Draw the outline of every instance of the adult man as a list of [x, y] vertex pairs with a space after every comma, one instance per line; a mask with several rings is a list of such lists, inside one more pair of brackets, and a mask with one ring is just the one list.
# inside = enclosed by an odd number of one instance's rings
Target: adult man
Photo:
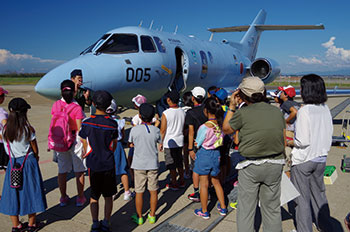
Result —
[[[204, 114], [202, 104], [205, 98], [206, 91], [201, 87], [196, 87], [191, 91], [192, 95], [192, 102], [194, 103], [194, 107], [188, 111], [187, 111], [185, 119], [185, 125], [187, 125], [189, 129], [188, 142], [188, 148], [189, 154], [192, 160], [196, 159], [195, 158], [195, 150], [194, 141], [196, 137], [198, 128], [207, 121], [207, 117]], [[194, 193], [188, 195], [188, 198], [193, 201], [198, 202], [200, 201], [199, 194], [199, 175], [193, 172], [192, 176], [193, 180]]]
[[91, 100], [90, 91], [80, 87], [83, 85], [83, 81], [82, 70], [78, 69], [76, 69], [71, 72], [71, 79], [75, 84], [76, 93], [74, 98], [82, 108], [84, 112], [85, 104], [91, 106], [92, 101]]
[[[223, 130], [225, 134], [230, 134], [239, 129], [239, 153], [246, 158], [235, 167], [238, 169], [238, 200], [239, 204], [237, 212], [237, 227], [239, 232], [247, 232], [254, 231], [254, 220], [257, 204], [260, 199], [263, 228], [264, 231], [277, 232], [282, 231], [280, 200], [281, 189], [280, 187], [282, 171], [284, 162], [285, 126], [285, 121], [283, 116], [279, 109], [266, 103], [265, 90], [264, 83], [257, 77], [248, 77], [243, 79], [237, 91], [231, 95], [229, 110], [223, 124]], [[237, 104], [237, 94], [249, 105], [234, 112]]]

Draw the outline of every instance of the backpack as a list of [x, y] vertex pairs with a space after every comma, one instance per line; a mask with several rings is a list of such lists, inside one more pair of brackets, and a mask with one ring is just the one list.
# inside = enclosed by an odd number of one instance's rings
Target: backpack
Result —
[[50, 150], [53, 150], [59, 152], [65, 152], [69, 150], [72, 146], [75, 141], [76, 137], [71, 128], [70, 129], [68, 111], [67, 112], [68, 103], [66, 106], [62, 106], [61, 102], [63, 101], [59, 100], [56, 105], [56, 109], [54, 111], [51, 121], [49, 130], [48, 141], [48, 146]]

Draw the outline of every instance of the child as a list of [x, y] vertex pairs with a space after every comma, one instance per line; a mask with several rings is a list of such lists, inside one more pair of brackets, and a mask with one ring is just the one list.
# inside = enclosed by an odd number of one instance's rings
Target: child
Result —
[[224, 136], [222, 132], [223, 111], [221, 105], [216, 102], [215, 98], [208, 98], [204, 107], [204, 112], [208, 119], [209, 120], [198, 129], [196, 140], [197, 146], [201, 148], [199, 150], [196, 154], [194, 172], [200, 175], [200, 199], [202, 208], [194, 210], [195, 216], [200, 216], [205, 219], [209, 219], [210, 215], [207, 209], [208, 196], [209, 174], [211, 177], [211, 181], [215, 189], [219, 202], [217, 206], [219, 213], [223, 216], [227, 214], [227, 209], [225, 204], [223, 188], [220, 183], [219, 177], [220, 169], [220, 150], [218, 149], [223, 143], [223, 138]]
[[[31, 108], [29, 104], [22, 98], [15, 98], [10, 101], [8, 106], [10, 112], [8, 120], [3, 132], [4, 145], [7, 151], [10, 156], [10, 160], [8, 168], [6, 172], [2, 196], [0, 203], [0, 212], [10, 216], [13, 225], [12, 232], [19, 232], [24, 229], [19, 221], [19, 216], [28, 215], [29, 220], [27, 232], [36, 231], [38, 227], [35, 220], [36, 218], [36, 213], [44, 211], [47, 207], [47, 206], [43, 183], [38, 163], [39, 158], [37, 145], [34, 128], [29, 123], [27, 117], [27, 110]], [[11, 169], [16, 165], [22, 165], [23, 182], [21, 187], [17, 188], [13, 188], [10, 186], [11, 180]]]
[[122, 142], [124, 138], [125, 134], [124, 128], [125, 124], [125, 120], [123, 119], [117, 119], [117, 118], [114, 114], [116, 113], [117, 109], [117, 105], [113, 99], [111, 105], [107, 108], [106, 113], [108, 113], [112, 119], [114, 119], [118, 124], [118, 140], [117, 147], [114, 153], [114, 154], [116, 173], [117, 177], [119, 174], [121, 177], [121, 181], [123, 185], [124, 189], [124, 201], [128, 201], [133, 197], [134, 193], [129, 190], [129, 179], [127, 174], [129, 168], [126, 157], [123, 147]]
[[[184, 173], [184, 178], [186, 179], [190, 179], [191, 177], [191, 173], [189, 163], [189, 158], [188, 143], [189, 127], [185, 122], [183, 131], [184, 135], [184, 140], [183, 153], [185, 170]], [[193, 108], [194, 104], [192, 100], [192, 92], [190, 91], [183, 93], [182, 101], [184, 105], [182, 108], [183, 109], [185, 113], [189, 110]]]
[[81, 126], [82, 119], [85, 118], [84, 112], [77, 102], [74, 100], [75, 86], [74, 82], [70, 80], [64, 80], [61, 84], [61, 92], [62, 98], [54, 103], [52, 107], [51, 114], [53, 115], [58, 112], [62, 111], [63, 108], [65, 108], [69, 118], [69, 127], [72, 131], [73, 136], [75, 136], [76, 141], [68, 151], [64, 152], [60, 152], [54, 151], [57, 155], [58, 171], [58, 179], [59, 189], [61, 194], [60, 201], [60, 206], [62, 207], [68, 204], [70, 199], [66, 192], [67, 180], [67, 175], [73, 168], [76, 178], [78, 196], [76, 200], [76, 206], [80, 207], [84, 205], [86, 201], [84, 194], [84, 185], [85, 179], [84, 172], [86, 171], [86, 167], [84, 163], [83, 164], [82, 151], [83, 147], [81, 141], [77, 138], [77, 134]]
[[[103, 91], [96, 91], [93, 96], [93, 104], [96, 108], [96, 113], [83, 121], [79, 135], [83, 143], [85, 153], [84, 158], [86, 158], [86, 164], [89, 169], [89, 173], [91, 189], [90, 207], [93, 223], [91, 228], [91, 232], [106, 231], [110, 231], [110, 226], [109, 226], [113, 203], [112, 196], [117, 192], [115, 171], [114, 152], [117, 144], [118, 130], [118, 125], [116, 121], [111, 118], [105, 113], [106, 109], [110, 106], [113, 98], [110, 93]], [[99, 199], [102, 193], [105, 200], [104, 220], [99, 222], [98, 218], [99, 206]]]
[[137, 215], [133, 215], [132, 220], [139, 225], [143, 224], [142, 210], [143, 204], [143, 194], [145, 190], [146, 182], [148, 182], [147, 187], [150, 193], [150, 212], [148, 215], [148, 219], [151, 224], [155, 223], [156, 219], [155, 214], [158, 200], [157, 196], [158, 184], [158, 172], [159, 164], [158, 160], [157, 143], [161, 143], [160, 130], [156, 127], [150, 124], [155, 114], [155, 110], [152, 105], [145, 103], [140, 106], [140, 116], [142, 120], [142, 125], [135, 126], [131, 130], [129, 140], [130, 146], [135, 148], [134, 158], [131, 166], [134, 170], [135, 176], [135, 189], [136, 195], [135, 202]]
[[[5, 150], [3, 143], [2, 136], [1, 136], [4, 125], [7, 123], [8, 114], [1, 106], [0, 108], [0, 170], [3, 169], [5, 169], [6, 170], [9, 159], [9, 157], [6, 153]], [[2, 104], [4, 102], [5, 98], [5, 94], [8, 94], [8, 91], [7, 91], [1, 87], [0, 88], [0, 104]]]
[[[185, 187], [184, 175], [182, 154], [182, 150], [184, 139], [183, 131], [185, 120], [185, 113], [177, 104], [180, 98], [179, 93], [173, 90], [166, 94], [166, 98], [169, 108], [163, 112], [161, 120], [161, 127], [160, 131], [162, 138], [163, 142], [161, 148], [165, 147], [164, 148], [165, 163], [170, 172], [171, 179], [171, 183], [167, 184], [166, 187], [172, 190], [179, 190], [179, 186], [181, 188]], [[179, 176], [179, 183], [177, 183], [177, 173]]]

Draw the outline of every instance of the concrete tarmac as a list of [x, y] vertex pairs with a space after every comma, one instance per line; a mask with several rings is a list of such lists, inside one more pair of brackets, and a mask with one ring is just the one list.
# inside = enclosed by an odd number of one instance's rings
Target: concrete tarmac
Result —
[[[30, 122], [36, 131], [36, 135], [40, 153], [40, 166], [43, 177], [48, 206], [46, 211], [38, 214], [37, 219], [41, 221], [45, 224], [41, 231], [53, 232], [71, 232], [90, 231], [91, 219], [89, 206], [87, 203], [82, 207], [75, 207], [75, 201], [77, 194], [74, 174], [69, 175], [69, 180], [67, 184], [67, 192], [71, 199], [70, 204], [65, 207], [59, 207], [59, 201], [60, 195], [57, 182], [57, 175], [58, 171], [57, 164], [52, 161], [52, 152], [47, 152], [47, 138], [50, 121], [50, 115], [51, 107], [54, 101], [45, 98], [35, 93], [32, 85], [12, 85], [3, 87], [10, 92], [1, 106], [7, 110], [7, 105], [10, 100], [15, 97], [23, 97], [32, 107], [27, 114]], [[186, 188], [182, 190], [174, 192], [165, 188], [165, 184], [168, 183], [169, 178], [164, 166], [164, 154], [159, 152], [159, 159], [161, 163], [160, 185], [159, 200], [157, 212], [157, 221], [154, 225], [149, 224], [147, 219], [144, 225], [138, 226], [130, 220], [131, 215], [135, 212], [134, 201], [127, 202], [123, 200], [123, 190], [122, 186], [118, 185], [119, 191], [113, 205], [113, 209], [111, 222], [113, 231], [148, 231], [155, 227], [191, 203], [186, 196], [193, 191], [190, 179], [187, 181]], [[340, 171], [341, 160], [344, 154], [349, 154], [349, 148], [332, 147], [328, 157], [327, 164], [336, 166], [338, 177], [333, 185], [327, 185], [326, 189], [334, 227], [334, 231], [346, 231], [343, 221], [345, 216], [350, 210], [350, 201], [348, 201], [350, 189], [350, 173], [344, 173]], [[212, 231], [236, 231], [236, 211], [232, 210]], [[295, 229], [291, 215], [288, 211], [287, 205], [283, 205], [283, 231], [290, 231]], [[193, 220], [188, 220], [188, 212], [183, 214], [183, 220], [187, 227], [200, 230], [204, 222], [202, 218], [194, 217]], [[5, 215], [0, 215], [0, 232], [5, 231], [10, 231], [12, 225], [9, 216]], [[344, 97], [330, 98], [327, 103], [330, 108], [332, 108], [343, 101]], [[138, 113], [134, 110], [128, 110], [120, 114], [121, 117], [130, 117]], [[85, 182], [85, 194], [88, 198], [90, 190], [88, 177], [86, 175]], [[342, 126], [338, 124], [334, 126], [334, 135], [340, 135]], [[103, 219], [103, 197], [100, 200], [100, 219]], [[4, 177], [4, 172], [0, 172], [0, 189], [1, 191]], [[145, 216], [150, 204], [145, 200], [144, 205]], [[338, 123], [341, 120], [346, 109], [336, 117]], [[26, 216], [20, 218], [24, 223], [28, 220]], [[262, 231], [262, 225], [257, 224], [258, 231]], [[195, 203], [199, 206], [191, 205], [189, 208], [195, 207], [200, 208], [200, 203]], [[177, 216], [176, 220], [181, 224], [181, 220]], [[213, 207], [212, 213], [217, 210]]]

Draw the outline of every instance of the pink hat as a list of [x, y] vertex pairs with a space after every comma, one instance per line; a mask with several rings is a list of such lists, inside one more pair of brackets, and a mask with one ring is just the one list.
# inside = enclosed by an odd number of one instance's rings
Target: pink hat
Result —
[[132, 102], [138, 107], [140, 107], [140, 105], [147, 102], [147, 101], [146, 97], [143, 96], [139, 94], [140, 95], [138, 95], [132, 99]]
[[7, 91], [1, 87], [0, 88], [0, 95], [7, 94], [8, 94], [8, 91]]

